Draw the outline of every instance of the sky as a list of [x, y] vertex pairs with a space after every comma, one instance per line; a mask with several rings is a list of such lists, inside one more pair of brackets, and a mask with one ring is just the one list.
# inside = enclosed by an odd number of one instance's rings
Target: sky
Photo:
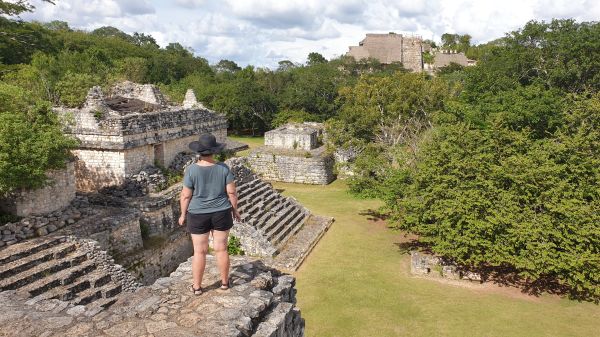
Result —
[[215, 63], [222, 59], [232, 60], [242, 66], [276, 67], [282, 59], [304, 64], [309, 52], [318, 52], [329, 59], [345, 54], [349, 45], [356, 45], [368, 33], [383, 33], [392, 32], [421, 36], [438, 42], [442, 33], [471, 34], [475, 43], [483, 43], [503, 36], [508, 32], [518, 29], [531, 20], [550, 20], [554, 18], [572, 18], [578, 21], [600, 21], [600, 0], [351, 0], [124, 0], [55, 0], [55, 5], [32, 0], [36, 8], [35, 12], [22, 15], [22, 19], [46, 22], [54, 20], [67, 21], [72, 28], [90, 30], [104, 26], [113, 26], [127, 33], [140, 32], [152, 35], [162, 47], [174, 41], [192, 49], [196, 55]]

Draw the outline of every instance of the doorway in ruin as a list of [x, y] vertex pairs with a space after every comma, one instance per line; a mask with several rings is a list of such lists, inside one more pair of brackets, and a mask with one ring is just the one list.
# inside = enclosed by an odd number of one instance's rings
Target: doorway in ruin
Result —
[[165, 166], [164, 153], [164, 145], [162, 144], [155, 144], [154, 147], [154, 161], [155, 165], [159, 165], [163, 167]]

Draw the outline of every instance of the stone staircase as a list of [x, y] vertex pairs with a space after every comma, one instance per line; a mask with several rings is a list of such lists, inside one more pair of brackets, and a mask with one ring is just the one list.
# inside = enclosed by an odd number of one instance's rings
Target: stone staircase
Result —
[[13, 290], [23, 298], [34, 298], [38, 300], [56, 299], [68, 302], [73, 305], [91, 305], [105, 308], [116, 302], [116, 295], [122, 292], [122, 285], [114, 280], [109, 273], [98, 268], [96, 263], [88, 258], [86, 251], [76, 242], [64, 236], [38, 238], [10, 246], [0, 251], [0, 291]]
[[236, 177], [236, 181], [239, 201], [238, 206], [243, 222], [252, 226], [257, 229], [276, 250], [280, 251], [286, 244], [303, 226], [305, 222], [310, 215], [309, 211], [293, 199], [288, 197], [283, 196], [273, 189], [270, 183], [263, 181], [248, 168], [238, 161], [230, 161], [229, 164]]

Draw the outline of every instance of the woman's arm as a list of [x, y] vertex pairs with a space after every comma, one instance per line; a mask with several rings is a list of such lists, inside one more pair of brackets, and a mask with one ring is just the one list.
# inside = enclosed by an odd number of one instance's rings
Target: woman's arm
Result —
[[226, 185], [226, 188], [229, 200], [232, 206], [232, 213], [234, 220], [239, 221], [241, 221], [241, 217], [237, 209], [238, 200], [235, 182], [233, 181]]
[[193, 194], [193, 190], [185, 186], [184, 186], [181, 193], [180, 198], [180, 206], [181, 214], [179, 220], [179, 225], [182, 227], [185, 221], [187, 210]]

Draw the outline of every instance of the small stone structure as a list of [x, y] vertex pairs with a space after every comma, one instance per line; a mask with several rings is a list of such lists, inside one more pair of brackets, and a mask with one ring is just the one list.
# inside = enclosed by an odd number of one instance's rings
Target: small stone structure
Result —
[[74, 123], [68, 126], [68, 133], [81, 141], [80, 147], [74, 153], [78, 159], [76, 164], [77, 188], [81, 191], [94, 191], [104, 187], [123, 184], [127, 175], [135, 174], [148, 165], [158, 164], [167, 167], [179, 152], [186, 151], [189, 143], [197, 138], [199, 134], [207, 132], [213, 133], [219, 142], [227, 142], [227, 121], [224, 116], [207, 109], [196, 102], [192, 92], [188, 92], [183, 106], [169, 105], [157, 87], [147, 84], [141, 85], [130, 82], [125, 82], [117, 85], [110, 91], [109, 96], [105, 97], [100, 87], [93, 87], [89, 92], [84, 105], [79, 109], [71, 109], [57, 108], [58, 113], [73, 117]]
[[400, 62], [405, 68], [415, 72], [423, 71], [423, 58], [422, 54], [424, 50], [425, 46], [421, 37], [416, 36], [410, 37], [391, 32], [388, 34], [367, 34], [365, 38], [359, 44], [359, 46], [350, 46], [347, 55], [353, 57], [358, 60], [369, 58], [373, 58], [384, 64], [390, 64], [396, 62]]
[[21, 190], [14, 193], [5, 199], [0, 200], [0, 209], [5, 212], [21, 217], [25, 217], [33, 215], [40, 215], [53, 212], [67, 207], [73, 200], [76, 192], [75, 173], [75, 164], [69, 161], [64, 169], [52, 170], [46, 173], [48, 180], [48, 185], [42, 188], [35, 190]]
[[333, 156], [327, 153], [324, 146], [320, 146], [320, 140], [323, 136], [323, 125], [316, 123], [305, 123], [301, 124], [288, 124], [265, 133], [265, 146], [253, 150], [248, 156], [250, 167], [264, 179], [268, 180], [309, 184], [328, 184], [335, 179], [333, 172], [334, 161]]
[[459, 269], [456, 265], [445, 260], [437, 256], [417, 251], [411, 251], [411, 273], [417, 275], [432, 277], [438, 277], [455, 280], [462, 280], [477, 281], [481, 282], [482, 278], [480, 274]]
[[453, 63], [463, 66], [463, 67], [472, 66], [476, 64], [475, 60], [468, 59], [463, 52], [459, 52], [452, 50], [433, 50], [434, 64], [425, 64], [424, 69], [429, 72], [433, 73], [441, 68], [448, 66]]

